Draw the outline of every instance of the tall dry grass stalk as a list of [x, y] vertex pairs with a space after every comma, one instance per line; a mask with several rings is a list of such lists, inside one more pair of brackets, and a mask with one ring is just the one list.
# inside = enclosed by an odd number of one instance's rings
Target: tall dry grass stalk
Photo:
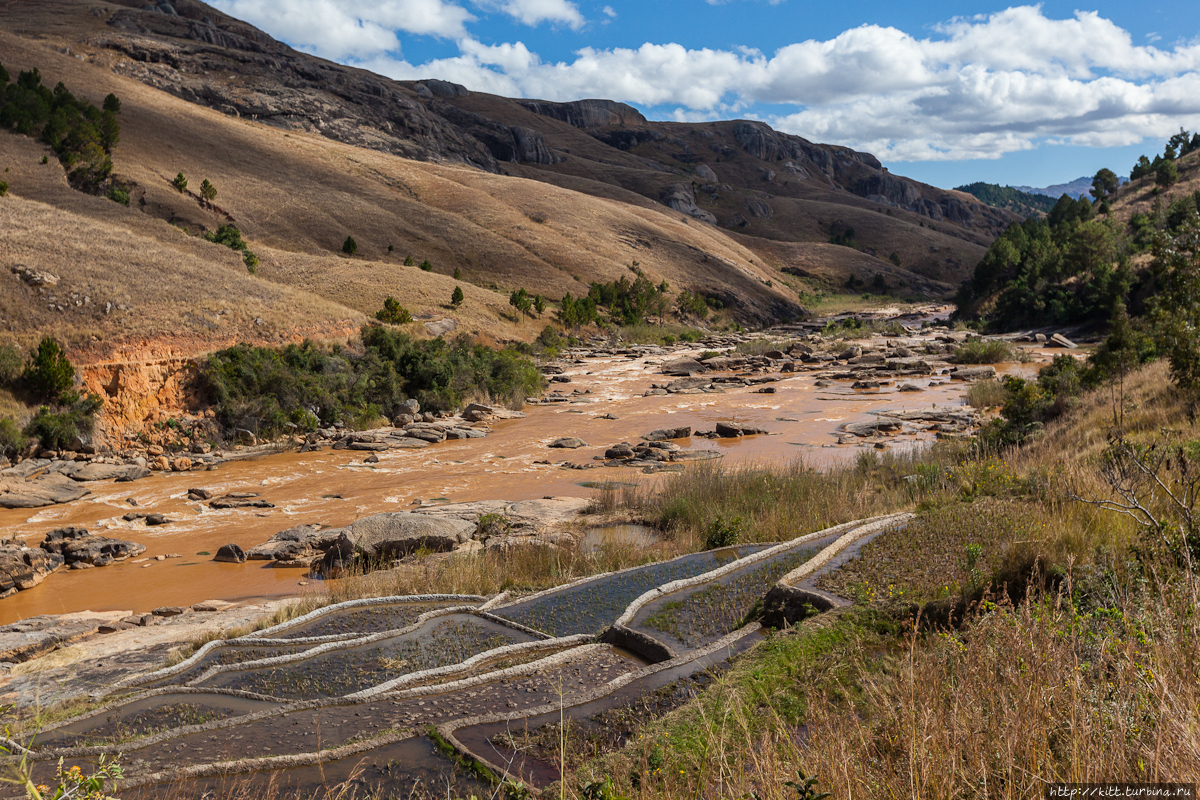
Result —
[[873, 457], [853, 466], [835, 467], [825, 471], [809, 468], [800, 459], [783, 466], [769, 465], [732, 468], [710, 462], [702, 463], [655, 489], [632, 488], [624, 491], [620, 503], [652, 523], [677, 535], [691, 535], [702, 541], [709, 525], [718, 518], [742, 517], [744, 541], [781, 541], [850, 520], [886, 513], [911, 505], [916, 496], [912, 485], [898, 479], [915, 468], [909, 456], [890, 456], [882, 460]]
[[587, 553], [579, 546], [516, 546], [504, 549], [489, 549], [419, 558], [392, 569], [353, 575], [326, 582], [324, 598], [330, 603], [377, 596], [439, 593], [490, 596], [506, 590], [517, 593], [538, 591], [585, 577], [666, 559], [698, 550], [703, 544], [688, 536], [672, 536], [648, 548], [626, 543], [609, 543]]

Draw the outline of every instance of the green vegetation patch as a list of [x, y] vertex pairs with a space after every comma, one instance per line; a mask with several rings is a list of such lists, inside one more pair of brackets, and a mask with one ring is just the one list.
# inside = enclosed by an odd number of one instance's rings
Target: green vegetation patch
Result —
[[280, 432], [290, 425], [304, 431], [341, 421], [353, 425], [358, 421], [395, 416], [404, 400], [414, 396], [425, 410], [454, 410], [473, 400], [519, 405], [546, 386], [533, 361], [513, 349], [494, 349], [473, 343], [470, 338], [418, 340], [400, 331], [369, 325], [362, 330], [362, 349], [326, 348], [311, 342], [275, 349], [241, 344], [213, 354], [198, 365], [197, 386], [216, 407], [218, 420], [226, 430], [246, 429], [263, 436]]
[[99, 193], [113, 171], [111, 153], [120, 136], [118, 117], [120, 101], [111, 93], [105, 99], [103, 109], [75, 97], [61, 81], [52, 89], [46, 87], [37, 68], [19, 73], [16, 82], [10, 82], [10, 74], [0, 64], [0, 125], [23, 135], [37, 138], [51, 148], [68, 171], [70, 181], [76, 188], [93, 193]]
[[987, 205], [1012, 211], [1024, 217], [1032, 217], [1050, 212], [1058, 200], [1046, 195], [1027, 193], [1008, 186], [1003, 186], [981, 182], [976, 182], [957, 187], [955, 191], [961, 191], [971, 194]]

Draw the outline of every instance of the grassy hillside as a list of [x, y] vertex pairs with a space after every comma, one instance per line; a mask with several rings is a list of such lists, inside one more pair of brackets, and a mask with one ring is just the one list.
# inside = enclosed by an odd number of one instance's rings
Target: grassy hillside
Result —
[[[176, 16], [142, 8], [141, 2], [50, 1], [0, 7], [3, 53], [11, 72], [34, 65], [96, 103], [111, 90], [123, 99], [121, 142], [114, 153], [117, 177], [132, 188], [133, 208], [194, 233], [234, 221], [263, 261], [260, 277], [314, 290], [313, 275], [324, 271], [338, 288], [325, 297], [369, 314], [385, 295], [417, 288], [433, 297], [444, 287], [401, 269], [406, 256], [432, 261], [434, 272], [500, 291], [536, 286], [552, 299], [619, 276], [635, 259], [653, 279], [715, 296], [744, 321], [788, 318], [800, 313], [795, 294], [777, 279], [790, 250], [818, 258], [832, 288], [857, 273], [890, 275], [898, 293], [925, 299], [962, 279], [1011, 217], [971, 198], [890, 175], [869, 155], [780, 134], [757, 122], [690, 124], [648, 122], [628, 106], [601, 101], [561, 104], [518, 101], [470, 92], [439, 81], [397, 82], [302, 54], [195, 0], [176, 0]], [[501, 337], [529, 335], [489, 312], [465, 325]], [[777, 242], [822, 245], [852, 228], [856, 254], [828, 248], [779, 248]], [[218, 188], [214, 209], [199, 203], [197, 184], [206, 177]], [[328, 259], [328, 268], [293, 265], [279, 252]], [[348, 234], [361, 245], [353, 265], [339, 253]], [[187, 196], [174, 191], [169, 182], [180, 171], [192, 181]], [[36, 189], [13, 182], [15, 194], [36, 198]]]
[[[130, 207], [71, 190], [59, 165], [40, 163], [49, 150], [33, 139], [1, 131], [9, 194], [0, 205], [17, 234], [1, 243], [10, 262], [48, 270], [60, 278], [54, 297], [89, 296], [88, 304], [49, 310], [48, 294], [27, 287], [4, 296], [4, 326], [25, 339], [49, 332], [69, 343], [126, 354], [156, 338], [164, 352], [199, 352], [237, 340], [272, 342], [351, 330], [394, 294], [422, 321], [451, 317], [463, 331], [498, 339], [532, 339], [546, 320], [517, 320], [506, 303], [510, 289], [526, 287], [555, 299], [565, 293], [586, 294], [588, 283], [626, 276], [633, 260], [654, 280], [720, 295], [746, 319], [786, 317], [801, 313], [792, 291], [768, 285], [773, 273], [753, 265], [754, 253], [710, 226], [685, 221], [671, 211], [600, 199], [540, 183], [465, 167], [416, 162], [304, 133], [283, 131], [188, 103], [37, 43], [1, 33], [5, 65], [12, 74], [37, 65], [48, 85], [61, 80], [79, 95], [99, 99], [113, 91], [122, 99], [121, 140], [114, 150], [115, 177], [131, 189]], [[199, 232], [235, 223], [261, 260], [257, 276], [248, 275], [237, 253], [197, 238]], [[195, 189], [206, 178], [219, 190], [212, 208], [202, 203]], [[454, 285], [462, 285], [467, 298], [459, 311], [447, 308]], [[339, 252], [348, 234], [358, 241], [358, 255], [350, 259]], [[176, 191], [171, 182], [180, 171], [191, 180], [186, 195]], [[403, 264], [406, 256], [433, 264], [431, 273]], [[108, 301], [135, 309], [128, 313], [100, 313]]]

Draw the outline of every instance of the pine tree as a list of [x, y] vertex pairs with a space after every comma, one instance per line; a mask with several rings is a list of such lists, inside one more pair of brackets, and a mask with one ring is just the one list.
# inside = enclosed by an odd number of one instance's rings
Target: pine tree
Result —
[[206, 202], [211, 203], [217, 195], [217, 191], [212, 183], [207, 178], [202, 181], [200, 192], [201, 196]]
[[456, 286], [451, 297], [451, 305], [455, 308], [460, 307], [464, 300], [464, 294], [460, 286]]
[[342, 251], [348, 255], [353, 256], [357, 253], [358, 246], [353, 237], [348, 235], [342, 246]]
[[173, 179], [172, 183], [178, 192], [182, 193], [186, 191], [188, 184], [187, 178], [181, 172]]

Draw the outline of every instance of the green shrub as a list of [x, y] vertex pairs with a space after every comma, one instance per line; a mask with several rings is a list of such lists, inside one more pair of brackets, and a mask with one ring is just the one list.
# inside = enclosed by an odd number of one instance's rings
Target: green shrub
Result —
[[13, 419], [3, 416], [0, 420], [0, 456], [12, 459], [25, 448], [29, 438], [21, 432], [19, 427]]
[[74, 368], [56, 340], [46, 337], [41, 340], [37, 350], [26, 364], [22, 376], [22, 382], [39, 402], [55, 402], [74, 384]]
[[243, 260], [248, 270], [252, 274], [257, 274], [257, 267], [260, 262], [257, 256], [247, 249], [243, 254]]
[[460, 286], [456, 286], [451, 297], [451, 305], [455, 308], [459, 308], [464, 301], [464, 294]]
[[352, 256], [356, 254], [359, 247], [353, 237], [348, 235], [342, 246], [342, 252], [348, 255]]
[[24, 366], [24, 358], [19, 348], [12, 344], [0, 346], [0, 387], [13, 387], [20, 377]]
[[106, 195], [107, 198], [124, 206], [128, 206], [130, 202], [130, 195], [128, 191], [119, 185], [114, 184], [109, 189]]
[[987, 340], [976, 338], [964, 342], [954, 353], [951, 360], [957, 364], [994, 364], [1022, 360], [1028, 360], [1028, 356], [1021, 350], [1002, 340]]
[[405, 267], [406, 266], [415, 266], [415, 261], [411, 255], [407, 255], [403, 263]]
[[4, 197], [7, 196], [9, 189], [9, 184], [5, 181], [0, 181], [0, 197]]
[[237, 227], [231, 224], [223, 224], [214, 232], [207, 232], [203, 234], [203, 238], [210, 242], [226, 246], [236, 251], [242, 252], [247, 251], [248, 247]]
[[461, 280], [461, 270], [457, 267], [456, 267], [453, 274], [453, 278], [456, 280]]
[[407, 324], [413, 322], [413, 318], [410, 312], [405, 308], [393, 297], [390, 296], [385, 299], [384, 306], [381, 310], [375, 313], [376, 319], [389, 324], [398, 325]]
[[739, 516], [732, 516], [718, 515], [710, 524], [706, 533], [705, 542], [705, 549], [709, 550], [738, 544], [744, 523], [743, 518]]
[[432, 263], [427, 259], [419, 264], [419, 268], [423, 271], [430, 272], [432, 269]]
[[95, 395], [80, 396], [72, 391], [61, 395], [61, 404], [55, 408], [42, 406], [24, 430], [25, 435], [39, 439], [43, 448], [54, 450], [72, 449], [77, 446], [78, 440], [84, 439], [93, 431], [95, 413], [102, 407], [102, 399]]
[[171, 183], [178, 192], [182, 193], [186, 191], [188, 184], [187, 178], [180, 171]]
[[217, 195], [217, 191], [214, 185], [206, 178], [202, 182], [200, 192], [202, 199], [210, 204], [214, 200]]

